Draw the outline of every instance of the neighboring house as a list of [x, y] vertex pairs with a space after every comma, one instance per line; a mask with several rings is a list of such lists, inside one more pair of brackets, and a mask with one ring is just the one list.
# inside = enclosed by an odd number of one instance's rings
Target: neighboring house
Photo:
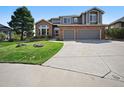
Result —
[[102, 16], [104, 13], [104, 11], [98, 8], [95, 7], [91, 9], [84, 12], [79, 15], [64, 16], [60, 16], [57, 18], [52, 18], [48, 21], [47, 21], [43, 19], [37, 22], [36, 22], [35, 26], [36, 30], [35, 29], [36, 33], [36, 36], [50, 36], [59, 38], [61, 40], [73, 40], [90, 39], [104, 39], [105, 37], [105, 26], [107, 25], [102, 24]]
[[6, 36], [7, 41], [10, 37], [10, 33], [11, 29], [8, 27], [1, 24], [0, 25], [0, 33], [4, 33]]
[[124, 28], [124, 17], [121, 18], [113, 22], [109, 25], [109, 28]]

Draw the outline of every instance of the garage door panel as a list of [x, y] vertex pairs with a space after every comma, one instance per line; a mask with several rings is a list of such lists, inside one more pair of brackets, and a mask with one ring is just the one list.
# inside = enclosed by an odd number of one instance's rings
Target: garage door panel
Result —
[[64, 40], [74, 40], [74, 30], [64, 30]]
[[77, 35], [77, 39], [99, 39], [100, 36], [98, 35], [100, 35], [100, 31], [94, 30], [78, 30]]

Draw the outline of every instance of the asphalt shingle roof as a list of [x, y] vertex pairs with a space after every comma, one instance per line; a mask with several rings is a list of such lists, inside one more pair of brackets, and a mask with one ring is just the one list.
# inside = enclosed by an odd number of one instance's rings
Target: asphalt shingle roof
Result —
[[120, 22], [124, 22], [124, 17], [121, 18], [111, 23], [112, 24]]
[[1, 32], [5, 31], [6, 32], [12, 30], [10, 28], [1, 24], [0, 25], [0, 32], [3, 31]]

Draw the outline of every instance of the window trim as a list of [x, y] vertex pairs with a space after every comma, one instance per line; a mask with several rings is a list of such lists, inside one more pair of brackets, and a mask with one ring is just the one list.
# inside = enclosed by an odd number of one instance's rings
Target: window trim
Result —
[[43, 30], [45, 30], [45, 36], [49, 35], [48, 34], [49, 27], [48, 26], [48, 25], [40, 25], [39, 30], [40, 28], [40, 35], [43, 35], [44, 37], [42, 29]]
[[97, 24], [97, 14], [93, 14], [91, 12], [89, 17], [91, 18], [89, 18], [90, 24], [94, 23]]

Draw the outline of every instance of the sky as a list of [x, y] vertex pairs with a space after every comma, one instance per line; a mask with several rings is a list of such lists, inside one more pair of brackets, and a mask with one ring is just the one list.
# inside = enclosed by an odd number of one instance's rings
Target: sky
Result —
[[[47, 20], [53, 17], [55, 17], [67, 15], [80, 15], [82, 11], [83, 12], [84, 12], [93, 7], [95, 6], [27, 6], [27, 8], [31, 11], [32, 15], [35, 20], [35, 22], [36, 22], [42, 19], [46, 19]], [[99, 8], [103, 10], [104, 12], [105, 10], [105, 14], [103, 16], [103, 24], [108, 24], [124, 16], [124, 6], [96, 6]], [[8, 26], [7, 21], [8, 23], [11, 19], [11, 16], [15, 10], [19, 7], [21, 6], [0, 6], [0, 24], [2, 24]]]

